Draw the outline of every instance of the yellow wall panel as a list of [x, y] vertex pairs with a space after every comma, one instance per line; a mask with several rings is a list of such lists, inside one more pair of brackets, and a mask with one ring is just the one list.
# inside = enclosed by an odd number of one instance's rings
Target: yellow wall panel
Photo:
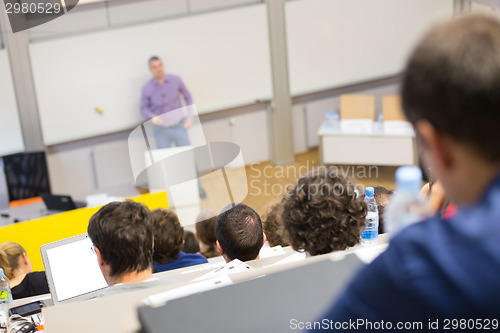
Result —
[[[18, 243], [24, 247], [32, 263], [33, 271], [40, 271], [44, 270], [40, 249], [42, 245], [57, 241], [74, 236], [86, 233], [89, 219], [100, 207], [95, 208], [83, 208], [24, 222], [0, 228], [0, 243], [10, 241]], [[146, 194], [129, 199], [145, 204], [149, 209], [164, 208], [168, 208], [166, 192], [151, 194]]]

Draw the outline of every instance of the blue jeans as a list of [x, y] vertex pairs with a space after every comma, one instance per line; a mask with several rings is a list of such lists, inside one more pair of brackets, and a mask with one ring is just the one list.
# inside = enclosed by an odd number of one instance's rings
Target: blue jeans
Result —
[[176, 126], [170, 127], [154, 126], [154, 134], [157, 148], [168, 148], [172, 147], [172, 141], [176, 147], [190, 145], [189, 137], [185, 128], [184, 127], [184, 121], [180, 121]]
[[[184, 127], [184, 121], [180, 121], [177, 125], [170, 127], [154, 126], [154, 133], [156, 144], [156, 148], [172, 148], [172, 141], [176, 147], [185, 146], [190, 145], [190, 141], [188, 136], [187, 131]], [[200, 196], [201, 198], [205, 198], [206, 194], [198, 177], [198, 184]]]

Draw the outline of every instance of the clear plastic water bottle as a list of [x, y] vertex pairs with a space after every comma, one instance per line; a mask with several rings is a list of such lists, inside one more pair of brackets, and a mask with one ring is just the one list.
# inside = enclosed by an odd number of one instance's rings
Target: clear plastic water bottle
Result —
[[340, 128], [340, 115], [338, 111], [336, 110], [331, 110], [326, 112], [326, 123], [328, 127], [334, 130], [339, 130]]
[[368, 207], [367, 216], [366, 215], [365, 225], [362, 231], [360, 241], [361, 245], [366, 246], [372, 245], [378, 243], [378, 234], [379, 220], [377, 204], [375, 200], [373, 187], [367, 187], [365, 190], [365, 198], [364, 200]]
[[419, 167], [413, 166], [405, 166], [399, 168], [396, 172], [396, 192], [391, 198], [384, 212], [384, 229], [393, 237], [400, 231], [406, 227], [417, 222], [427, 219], [431, 214], [431, 210], [427, 200], [420, 194], [422, 183], [422, 173]]
[[8, 308], [13, 302], [12, 294], [11, 292], [9, 279], [6, 277], [2, 268], [0, 268], [0, 332], [7, 332], [8, 317]]
[[382, 111], [381, 111], [377, 113], [375, 121], [373, 124], [373, 127], [374, 133], [383, 133], [384, 131], [384, 116]]

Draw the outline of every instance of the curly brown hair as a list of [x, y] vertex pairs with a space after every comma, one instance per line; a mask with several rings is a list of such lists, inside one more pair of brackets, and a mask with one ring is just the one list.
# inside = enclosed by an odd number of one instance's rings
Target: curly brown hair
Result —
[[319, 167], [311, 171], [306, 175], [298, 180], [296, 186], [290, 190], [283, 200], [282, 220], [289, 233], [292, 246], [295, 250], [304, 250], [313, 255], [323, 254], [353, 246], [359, 242], [362, 227], [366, 217], [367, 209], [366, 205], [361, 199], [357, 199], [352, 183], [344, 177], [338, 174], [335, 168]]
[[272, 247], [280, 245], [283, 247], [290, 246], [291, 244], [289, 235], [282, 222], [281, 217], [281, 202], [279, 202], [270, 207], [268, 211], [264, 216], [262, 221], [263, 223], [264, 233], [265, 233], [270, 246]]
[[183, 246], [183, 241], [184, 231], [175, 212], [169, 209], [156, 209], [151, 212], [154, 226], [154, 249], [153, 258], [154, 262], [164, 265], [173, 260], [177, 260], [180, 252]]

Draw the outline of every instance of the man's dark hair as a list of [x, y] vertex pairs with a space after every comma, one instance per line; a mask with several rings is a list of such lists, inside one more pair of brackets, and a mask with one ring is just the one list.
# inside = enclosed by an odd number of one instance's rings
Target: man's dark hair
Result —
[[159, 60], [161, 61], [161, 59], [157, 56], [154, 56], [150, 57], [148, 61], [148, 65], [152, 63], [151, 62]]
[[[379, 216], [379, 224], [378, 233], [381, 234], [385, 233], [384, 226], [384, 213], [386, 205], [391, 196], [393, 195], [393, 191], [384, 187], [380, 186], [374, 186], [374, 195], [377, 205], [378, 212]], [[386, 199], [388, 200], [383, 200]]]
[[94, 246], [98, 248], [105, 263], [109, 265], [111, 269], [110, 275], [118, 277], [125, 273], [145, 270], [152, 267], [153, 247], [153, 225], [151, 215], [149, 209], [142, 204], [131, 201], [125, 201], [123, 202], [112, 202], [104, 206], [90, 218], [87, 232]]
[[196, 232], [198, 239], [209, 247], [200, 253], [207, 258], [215, 257], [220, 255], [216, 247], [216, 239], [217, 241], [215, 230], [217, 216], [214, 216], [199, 222], [195, 223]]
[[427, 120], [439, 132], [444, 133], [473, 150], [487, 162], [500, 162], [500, 147], [497, 134], [500, 121], [500, 22], [492, 17], [476, 15], [467, 15], [437, 26], [426, 34], [413, 53], [408, 63], [403, 77], [402, 94], [402, 104], [407, 119], [414, 124], [420, 120]]
[[153, 258], [156, 263], [164, 265], [173, 260], [177, 260], [180, 252], [183, 246], [183, 241], [184, 231], [175, 212], [169, 209], [156, 209], [151, 212], [154, 228], [154, 251]]
[[229, 260], [238, 259], [242, 261], [254, 260], [258, 255], [263, 243], [263, 231], [261, 219], [257, 212], [245, 204], [238, 203], [233, 205], [228, 209], [223, 211], [218, 215], [216, 223], [216, 237]]
[[194, 233], [188, 230], [186, 230], [185, 229], [183, 238], [184, 242], [182, 249], [182, 252], [187, 253], [195, 254], [199, 252], [200, 252], [200, 246], [198, 241], [196, 238]]
[[282, 222], [281, 215], [281, 203], [279, 202], [269, 208], [268, 212], [263, 216], [263, 224], [264, 232], [266, 236], [268, 242], [271, 247], [278, 246], [286, 247], [291, 245], [288, 232], [284, 226]]
[[340, 175], [332, 168], [319, 167], [313, 170], [298, 180], [296, 186], [290, 190], [284, 199], [281, 218], [288, 232], [294, 250], [304, 250], [313, 255], [325, 254], [337, 250], [343, 250], [359, 243], [362, 227], [365, 221], [367, 211], [367, 207], [363, 200], [356, 197], [353, 185], [347, 179]]

